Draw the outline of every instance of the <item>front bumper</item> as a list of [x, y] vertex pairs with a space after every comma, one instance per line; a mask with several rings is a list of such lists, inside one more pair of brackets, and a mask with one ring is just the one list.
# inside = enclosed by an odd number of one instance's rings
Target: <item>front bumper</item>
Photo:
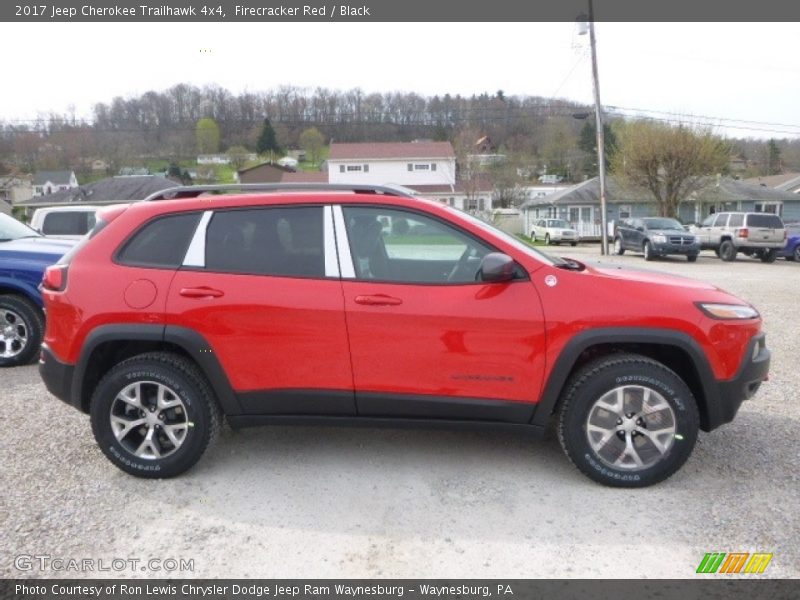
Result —
[[673, 254], [688, 255], [696, 255], [700, 253], [700, 244], [675, 244], [670, 242], [658, 243], [652, 242], [652, 249], [655, 255], [669, 255]]
[[733, 420], [737, 413], [743, 401], [752, 397], [758, 390], [762, 382], [766, 380], [769, 370], [771, 355], [765, 344], [765, 333], [760, 333], [750, 341], [742, 363], [736, 376], [729, 380], [717, 382], [715, 398], [707, 398], [705, 419], [701, 419], [701, 426], [704, 431], [709, 431]]
[[71, 393], [74, 374], [74, 365], [70, 365], [57, 360], [46, 344], [42, 344], [39, 363], [39, 373], [48, 391], [59, 399], [79, 410], [83, 410], [79, 402], [73, 402]]

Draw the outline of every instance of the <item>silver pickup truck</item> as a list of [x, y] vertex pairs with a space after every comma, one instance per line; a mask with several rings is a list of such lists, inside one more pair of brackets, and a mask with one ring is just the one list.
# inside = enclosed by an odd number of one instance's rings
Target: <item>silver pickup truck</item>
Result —
[[786, 230], [783, 222], [779, 216], [771, 213], [722, 212], [708, 216], [694, 232], [699, 239], [702, 249], [713, 249], [723, 261], [734, 261], [738, 251], [748, 256], [754, 256], [767, 263], [774, 262], [778, 251], [786, 245]]

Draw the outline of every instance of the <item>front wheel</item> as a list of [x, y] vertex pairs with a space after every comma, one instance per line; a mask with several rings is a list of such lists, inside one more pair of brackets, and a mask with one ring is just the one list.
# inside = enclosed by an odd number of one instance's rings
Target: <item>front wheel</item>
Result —
[[145, 478], [167, 478], [181, 474], [195, 464], [219, 432], [221, 419], [219, 409], [208, 385], [202, 375], [192, 362], [178, 355], [161, 352], [152, 352], [133, 357], [118, 364], [100, 381], [92, 396], [90, 413], [94, 436], [102, 451], [114, 465], [129, 474]]
[[589, 363], [574, 375], [568, 384], [560, 407], [558, 433], [561, 446], [575, 466], [591, 479], [614, 487], [643, 487], [660, 482], [674, 474], [685, 462], [692, 452], [699, 430], [699, 414], [694, 397], [682, 379], [665, 365], [644, 356], [633, 354], [617, 354], [599, 358]]
[[537, 242], [537, 237], [535, 231], [534, 231], [532, 232], [531, 233], [531, 238], [533, 242]]
[[794, 249], [791, 255], [791, 259], [795, 261], [800, 262], [800, 244], [798, 244]]
[[551, 243], [551, 239], [549, 235], [550, 234], [546, 234], [544, 240], [546, 245], [550, 245]]
[[574, 247], [577, 245], [577, 242], [570, 242], [570, 244], [573, 248]]
[[618, 237], [614, 239], [614, 250], [615, 254], [619, 255], [623, 255], [625, 251], [625, 250], [622, 244], [621, 238]]
[[691, 255], [687, 255], [687, 261], [691, 263], [697, 262], [698, 256], [697, 254], [693, 254]]
[[652, 261], [655, 257], [653, 253], [652, 245], [649, 241], [645, 241], [643, 245], [643, 252], [645, 261]]
[[38, 308], [28, 299], [15, 295], [0, 295], [0, 367], [12, 367], [26, 364], [30, 362], [41, 345], [44, 327], [42, 315]]

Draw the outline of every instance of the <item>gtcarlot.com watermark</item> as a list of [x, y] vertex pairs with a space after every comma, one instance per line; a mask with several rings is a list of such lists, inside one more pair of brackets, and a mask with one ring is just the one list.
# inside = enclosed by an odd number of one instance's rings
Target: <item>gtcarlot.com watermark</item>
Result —
[[194, 572], [194, 559], [174, 558], [151, 558], [145, 559], [128, 557], [124, 558], [119, 557], [111, 558], [76, 558], [41, 555], [21, 554], [14, 557], [14, 566], [18, 571], [79, 572], [86, 573], [101, 572], [114, 572], [118, 573], [127, 572]]

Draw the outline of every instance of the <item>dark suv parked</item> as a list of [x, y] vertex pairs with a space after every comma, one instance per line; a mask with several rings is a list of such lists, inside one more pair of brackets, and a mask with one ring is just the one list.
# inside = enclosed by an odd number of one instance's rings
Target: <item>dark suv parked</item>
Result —
[[642, 252], [645, 260], [650, 261], [657, 257], [673, 254], [684, 255], [689, 262], [695, 262], [701, 249], [697, 237], [693, 234], [687, 231], [681, 223], [675, 219], [658, 217], [647, 217], [622, 221], [615, 227], [614, 240], [614, 249], [616, 254], [621, 255], [627, 250]]
[[588, 477], [609, 485], [634, 487], [656, 483], [673, 474], [689, 457], [699, 432], [728, 423], [766, 377], [770, 360], [758, 312], [749, 304], [709, 284], [657, 273], [598, 267], [550, 256], [464, 212], [390, 189], [360, 186], [293, 189], [244, 185], [236, 190], [265, 192], [194, 198], [208, 188], [183, 188], [158, 194], [175, 197], [102, 210], [94, 232], [73, 254], [47, 270], [43, 286], [48, 318], [39, 371], [51, 393], [88, 414], [100, 449], [120, 469], [141, 477], [170, 477], [191, 468], [214, 438], [224, 415], [233, 426], [311, 422], [493, 427], [541, 433], [558, 414], [558, 435], [568, 457]]

